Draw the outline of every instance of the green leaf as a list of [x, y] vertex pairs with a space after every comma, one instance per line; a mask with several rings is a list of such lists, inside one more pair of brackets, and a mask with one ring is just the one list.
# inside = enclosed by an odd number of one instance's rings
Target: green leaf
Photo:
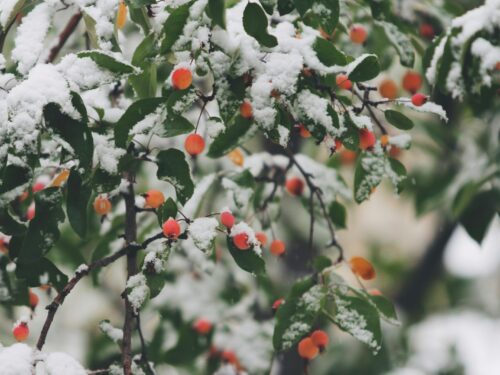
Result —
[[304, 16], [307, 11], [313, 7], [311, 6], [315, 3], [314, 2], [313, 0], [293, 0], [293, 2], [297, 10], [301, 16]]
[[141, 74], [129, 77], [129, 81], [140, 98], [154, 97], [156, 95], [157, 83], [157, 73], [156, 64], [148, 60], [158, 53], [156, 46], [156, 36], [153, 32], [143, 40], [136, 49], [132, 58], [132, 64], [141, 68], [142, 72]]
[[331, 35], [334, 31], [338, 24], [340, 11], [339, 0], [319, 0], [313, 1], [308, 0], [304, 1], [295, 1], [296, 5], [300, 5], [301, 10], [306, 12], [302, 16], [304, 23], [314, 28], [321, 27], [327, 34]]
[[129, 6], [129, 12], [131, 20], [135, 23], [139, 25], [140, 25], [143, 30], [144, 34], [148, 35], [151, 29], [151, 28], [148, 15], [147, 14], [146, 9], [142, 8], [138, 8], [131, 6]]
[[196, 358], [209, 349], [212, 335], [212, 332], [205, 336], [201, 336], [193, 329], [191, 321], [182, 325], [179, 330], [178, 340], [175, 346], [167, 351], [161, 358], [168, 363], [174, 365], [178, 365], [182, 364], [187, 365], [191, 365]]
[[261, 45], [272, 48], [276, 46], [278, 42], [275, 36], [269, 34], [267, 30], [268, 26], [268, 20], [266, 15], [263, 9], [256, 3], [248, 3], [244, 10], [243, 17], [243, 25], [246, 33], [251, 36], [255, 38]]
[[246, 250], [240, 250], [233, 245], [232, 237], [227, 236], [227, 245], [231, 255], [239, 267], [244, 270], [255, 275], [265, 275], [265, 263], [262, 257], [255, 252], [253, 248]]
[[163, 204], [163, 205], [158, 208], [157, 212], [158, 220], [161, 226], [166, 220], [168, 220], [170, 217], [175, 218], [177, 215], [178, 209], [176, 204], [172, 198], [168, 198]]
[[208, 0], [207, 10], [210, 17], [213, 20], [214, 24], [218, 25], [225, 30], [226, 26], [225, 7], [225, 3], [224, 0]]
[[136, 69], [131, 65], [127, 63], [118, 60], [112, 56], [108, 54], [101, 51], [95, 50], [90, 51], [83, 51], [78, 53], [77, 56], [81, 58], [86, 57], [90, 58], [98, 65], [103, 68], [108, 70], [113, 73], [118, 75], [127, 74], [132, 74], [136, 72]]
[[82, 238], [86, 237], [87, 229], [87, 218], [88, 206], [92, 190], [90, 186], [84, 184], [81, 175], [75, 170], [71, 170], [67, 184], [67, 198], [66, 196], [67, 213], [68, 219], [75, 232]]
[[280, 15], [285, 15], [290, 13], [295, 9], [294, 4], [292, 0], [277, 0], [277, 8]]
[[399, 111], [389, 110], [385, 110], [384, 113], [385, 119], [391, 124], [397, 128], [403, 130], [408, 130], [412, 129], [414, 125], [411, 119], [410, 119]]
[[463, 212], [460, 219], [460, 222], [472, 238], [480, 244], [484, 237], [494, 216], [500, 214], [500, 192], [493, 190], [489, 190], [478, 193]]
[[322, 255], [318, 255], [320, 256], [315, 257], [313, 261], [313, 267], [315, 271], [319, 273], [320, 272], [329, 267], [333, 264], [331, 259], [329, 257]]
[[164, 131], [163, 136], [167, 137], [171, 137], [183, 134], [189, 133], [194, 130], [194, 125], [188, 120], [184, 116], [178, 115], [174, 113], [170, 113], [166, 118], [163, 123]]
[[381, 28], [384, 32], [389, 41], [396, 50], [400, 58], [400, 61], [403, 66], [409, 67], [413, 67], [415, 59], [415, 54], [413, 46], [410, 39], [394, 24], [389, 22], [383, 21], [375, 21], [375, 24]]
[[0, 208], [18, 197], [23, 191], [27, 186], [31, 179], [32, 175], [31, 169], [25, 165], [21, 165], [11, 164], [6, 166], [3, 170], [2, 177], [0, 181]]
[[0, 254], [0, 289], [3, 291], [0, 294], [0, 303], [3, 305], [7, 304], [16, 305], [29, 305], [28, 285], [24, 279], [17, 278], [14, 272], [7, 271], [7, 266], [10, 262], [9, 258], [3, 254]]
[[[385, 170], [385, 161], [382, 156], [378, 156], [374, 154], [363, 152], [358, 158], [358, 160], [355, 171], [354, 182], [354, 195], [356, 203], [360, 203], [369, 198], [373, 189], [374, 188], [379, 185], [383, 177], [380, 170]], [[365, 159], [369, 162], [364, 162]]]
[[407, 177], [407, 172], [405, 167], [401, 162], [396, 159], [390, 158], [388, 158], [389, 163], [392, 170], [395, 174], [398, 177], [392, 181], [395, 186], [396, 190], [398, 194], [403, 190]]
[[172, 11], [167, 19], [164, 24], [163, 31], [162, 30], [163, 39], [161, 43], [160, 52], [162, 55], [166, 54], [170, 52], [172, 47], [180, 36], [182, 35], [183, 29], [186, 23], [189, 16], [189, 10], [193, 2], [189, 2], [182, 5]]
[[365, 292], [370, 300], [375, 306], [379, 313], [381, 318], [392, 324], [396, 324], [399, 325], [399, 323], [396, 311], [392, 302], [383, 296], [377, 295], [372, 295]]
[[329, 214], [330, 218], [335, 226], [338, 228], [346, 228], [346, 209], [343, 205], [336, 201], [334, 201], [330, 204], [329, 209]]
[[231, 124], [227, 127], [225, 131], [217, 136], [211, 144], [208, 151], [207, 156], [213, 158], [217, 158], [222, 156], [226, 154], [238, 146], [244, 136], [248, 132], [253, 122], [249, 119], [244, 118], [238, 115]]
[[366, 54], [355, 60], [359, 61], [355, 67], [348, 76], [349, 79], [354, 82], [362, 82], [367, 81], [374, 78], [378, 75], [380, 71], [380, 67], [377, 56], [373, 55]]
[[46, 125], [50, 128], [66, 142], [70, 145], [74, 154], [80, 161], [79, 167], [84, 169], [85, 173], [88, 173], [92, 167], [93, 154], [94, 148], [93, 140], [91, 132], [88, 128], [87, 123], [82, 121], [76, 120], [64, 113], [62, 111], [59, 105], [54, 103], [48, 103], [44, 109], [44, 116]]
[[126, 148], [130, 131], [134, 126], [148, 115], [156, 111], [156, 110], [161, 104], [165, 102], [165, 98], [147, 98], [138, 100], [130, 105], [118, 121], [114, 127], [114, 131], [115, 143], [117, 147]]
[[377, 19], [378, 20], [382, 20], [390, 18], [392, 14], [391, 7], [391, 0], [365, 0], [365, 4], [366, 3], [370, 6], [373, 18]]
[[183, 204], [192, 196], [194, 189], [194, 185], [191, 176], [189, 166], [185, 159], [184, 153], [176, 149], [167, 149], [169, 150], [160, 151], [157, 156], [157, 166], [158, 164], [157, 177], [160, 179], [167, 181], [172, 184], [176, 191], [178, 200]]
[[16, 276], [21, 279], [25, 279], [30, 287], [36, 287], [45, 284], [49, 284], [55, 287], [60, 292], [68, 282], [68, 277], [57, 268], [49, 259], [43, 257], [36, 260], [24, 262], [19, 259], [16, 268]]
[[273, 346], [276, 351], [280, 351], [289, 349], [304, 336], [310, 333], [321, 310], [325, 303], [326, 289], [323, 285], [316, 284], [312, 277], [307, 277], [296, 282], [293, 286], [290, 292], [285, 298], [284, 302], [277, 311], [276, 316], [276, 322], [273, 337]]
[[13, 217], [9, 212], [7, 207], [2, 207], [4, 208], [0, 208], [0, 232], [1, 232], [7, 235], [22, 235], [27, 231], [27, 227], [24, 223], [20, 222]]
[[338, 50], [334, 45], [334, 44], [322, 38], [316, 38], [314, 43], [313, 48], [320, 62], [327, 66], [338, 65], [343, 66], [347, 64], [347, 59], [344, 53]]

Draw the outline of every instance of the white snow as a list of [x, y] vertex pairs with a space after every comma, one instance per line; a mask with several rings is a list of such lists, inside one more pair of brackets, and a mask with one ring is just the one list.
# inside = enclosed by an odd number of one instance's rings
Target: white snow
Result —
[[217, 234], [218, 220], [212, 217], [203, 217], [195, 219], [188, 227], [188, 232], [192, 239], [196, 247], [203, 251], [208, 251], [212, 246]]

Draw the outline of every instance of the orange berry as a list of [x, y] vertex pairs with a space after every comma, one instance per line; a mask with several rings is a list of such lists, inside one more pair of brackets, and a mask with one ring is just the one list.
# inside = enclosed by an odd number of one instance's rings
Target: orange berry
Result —
[[359, 132], [359, 146], [362, 150], [366, 150], [373, 147], [374, 146], [376, 142], [376, 138], [373, 132], [365, 128], [366, 129], [361, 129]]
[[302, 195], [304, 191], [305, 185], [304, 181], [300, 178], [296, 177], [292, 177], [288, 179], [287, 178], [285, 185], [286, 189], [289, 193], [290, 195], [294, 196], [298, 196]]
[[391, 79], [385, 79], [380, 83], [379, 87], [379, 91], [382, 97], [389, 99], [393, 99], [397, 98], [398, 88], [395, 82]]
[[153, 208], [155, 209], [159, 207], [164, 203], [165, 199], [164, 195], [161, 191], [157, 190], [150, 190], [145, 193], [145, 202], [147, 207]]
[[178, 222], [174, 219], [170, 218], [164, 222], [162, 226], [163, 233], [165, 237], [175, 240], [180, 234], [180, 226]]
[[29, 303], [30, 307], [34, 310], [38, 304], [39, 302], [39, 298], [30, 288], [29, 293]]
[[314, 344], [321, 350], [322, 350], [327, 346], [329, 342], [329, 338], [326, 332], [322, 330], [317, 330], [312, 333], [310, 337]]
[[104, 215], [108, 214], [111, 210], [112, 206], [111, 207], [111, 203], [108, 198], [100, 196], [95, 199], [95, 200], [93, 204], [94, 209], [96, 213], [100, 215]]
[[422, 106], [423, 105], [427, 102], [428, 98], [426, 95], [419, 93], [417, 93], [413, 95], [411, 100], [412, 104], [418, 107]]
[[407, 71], [403, 77], [402, 82], [402, 87], [407, 91], [413, 94], [417, 92], [422, 86], [423, 83], [422, 78], [420, 74], [414, 71]]
[[426, 23], [419, 25], [419, 31], [421, 36], [424, 38], [431, 40], [433, 39], [435, 35], [435, 31], [433, 26], [430, 24]]
[[272, 305], [272, 309], [275, 311], [285, 302], [284, 298], [280, 298], [276, 300], [275, 300]]
[[240, 114], [243, 118], [250, 119], [253, 115], [253, 109], [251, 103], [247, 101], [244, 101], [240, 106]]
[[57, 175], [51, 183], [50, 186], [55, 187], [59, 187], [65, 182], [66, 182], [69, 177], [70, 172], [68, 169], [64, 169]]
[[243, 166], [244, 162], [244, 156], [240, 149], [234, 149], [234, 150], [228, 153], [227, 156], [235, 165], [239, 166]]
[[263, 232], [257, 232], [255, 235], [256, 238], [259, 242], [261, 246], [265, 246], [267, 243], [267, 235]]
[[245, 233], [239, 233], [234, 236], [233, 237], [233, 244], [240, 250], [248, 250], [250, 247], [250, 245], [248, 241], [249, 239], [248, 235]]
[[353, 25], [350, 30], [350, 34], [349, 35], [352, 42], [358, 44], [362, 44], [366, 41], [368, 34], [366, 30], [363, 26], [359, 25]]
[[28, 338], [29, 334], [29, 329], [26, 322], [21, 322], [14, 327], [12, 332], [15, 339], [20, 342], [24, 341]]
[[350, 165], [351, 164], [355, 161], [357, 157], [357, 153], [354, 151], [347, 149], [343, 149], [340, 154], [340, 157], [342, 164], [346, 165]]
[[398, 147], [395, 146], [391, 146], [390, 151], [389, 149], [389, 154], [392, 158], [396, 158], [400, 156], [402, 150]]
[[172, 74], [172, 75], [171, 79], [173, 88], [177, 90], [184, 90], [190, 87], [192, 83], [192, 74], [190, 70], [186, 68], [177, 68]]
[[191, 155], [191, 156], [195, 156], [201, 154], [203, 151], [205, 147], [205, 142], [203, 138], [199, 134], [195, 133], [188, 135], [185, 140], [184, 147], [187, 153]]
[[314, 343], [310, 337], [308, 337], [301, 340], [298, 345], [298, 353], [301, 357], [305, 359], [310, 360], [314, 359], [319, 353], [319, 349]]
[[26, 217], [28, 221], [32, 220], [35, 216], [35, 205], [33, 202], [28, 208], [26, 213]]
[[342, 145], [342, 143], [340, 139], [336, 139], [334, 140], [335, 146], [335, 151], [339, 151], [341, 149]]
[[310, 132], [303, 124], [301, 124], [297, 125], [297, 126], [299, 130], [299, 133], [302, 138], [309, 138], [311, 137], [311, 133]]
[[272, 254], [276, 256], [280, 256], [284, 254], [285, 252], [285, 244], [283, 241], [279, 240], [273, 240], [270, 246], [270, 251]]
[[382, 146], [385, 147], [389, 144], [389, 136], [386, 134], [385, 134], [381, 136], [380, 141]]
[[193, 327], [196, 332], [201, 335], [205, 335], [209, 333], [212, 329], [212, 325], [213, 326], [211, 322], [205, 319], [199, 319], [194, 322]]
[[232, 214], [232, 213], [228, 211], [225, 211], [220, 214], [220, 222], [228, 229], [232, 228], [235, 222], [235, 218]]
[[336, 84], [341, 88], [347, 90], [351, 90], [353, 85], [351, 81], [348, 79], [347, 75], [343, 74], [338, 74], [336, 77]]
[[116, 22], [116, 28], [121, 29], [125, 26], [127, 18], [127, 6], [124, 1], [120, 1], [117, 13]]
[[349, 262], [352, 272], [360, 277], [365, 280], [371, 280], [375, 278], [376, 274], [373, 265], [369, 261], [362, 257], [356, 256], [350, 259]]
[[238, 364], [238, 360], [236, 355], [233, 351], [225, 350], [221, 353], [221, 356], [222, 360], [226, 362], [234, 365]]

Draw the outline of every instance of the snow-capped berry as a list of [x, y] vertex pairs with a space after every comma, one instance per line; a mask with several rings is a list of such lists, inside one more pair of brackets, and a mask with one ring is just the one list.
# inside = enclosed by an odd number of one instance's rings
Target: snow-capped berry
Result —
[[33, 185], [32, 190], [34, 193], [38, 192], [44, 189], [45, 188], [45, 184], [41, 182], [38, 182]]
[[164, 222], [162, 226], [162, 228], [164, 236], [170, 239], [177, 239], [177, 238], [180, 234], [181, 229], [179, 223], [175, 220], [176, 219], [170, 218]]
[[190, 70], [186, 68], [177, 68], [172, 74], [172, 75], [171, 79], [173, 88], [177, 90], [184, 90], [190, 87], [192, 83], [192, 74]]
[[381, 96], [388, 99], [393, 99], [397, 98], [398, 88], [395, 82], [391, 79], [384, 79], [380, 84], [378, 89]]
[[240, 250], [247, 250], [250, 248], [249, 239], [248, 235], [245, 233], [239, 233], [233, 236], [233, 244]]
[[206, 319], [199, 319], [194, 322], [193, 327], [196, 332], [201, 335], [205, 335], [209, 333], [212, 329], [213, 326], [211, 322]]
[[349, 80], [346, 74], [338, 74], [336, 77], [336, 84], [341, 88], [347, 90], [351, 90], [353, 85], [352, 86], [352, 81]]
[[314, 343], [310, 337], [306, 337], [299, 342], [298, 347], [298, 353], [301, 357], [305, 359], [310, 360], [314, 359], [319, 353], [319, 349]]
[[358, 44], [362, 44], [366, 41], [368, 34], [366, 30], [363, 26], [359, 25], [353, 25], [350, 30], [350, 31], [349, 35], [352, 42]]
[[155, 209], [159, 207], [164, 203], [165, 199], [164, 195], [161, 191], [157, 190], [149, 190], [144, 194], [145, 198], [145, 203], [147, 207], [153, 208]]
[[288, 179], [287, 178], [285, 185], [286, 189], [289, 193], [290, 195], [294, 196], [298, 196], [302, 195], [304, 191], [305, 185], [304, 181], [300, 178], [296, 177], [292, 177]]
[[32, 309], [35, 309], [39, 302], [39, 298], [30, 288], [29, 293], [29, 304]]
[[283, 303], [285, 301], [284, 298], [281, 298], [277, 299], [277, 300], [273, 302], [272, 307], [272, 308], [275, 312]]
[[235, 218], [230, 211], [223, 211], [220, 215], [220, 220], [221, 224], [225, 226], [228, 229], [232, 228], [235, 222]]
[[243, 118], [250, 119], [253, 115], [253, 109], [251, 103], [247, 101], [244, 101], [240, 106], [240, 114]]
[[116, 28], [121, 29], [125, 26], [127, 18], [127, 6], [124, 0], [120, 1], [117, 13], [116, 22]]
[[35, 211], [36, 211], [34, 202], [28, 208], [26, 213], [26, 217], [28, 221], [32, 220], [35, 216]]
[[314, 344], [321, 350], [322, 350], [327, 346], [329, 342], [329, 338], [326, 332], [322, 330], [315, 330], [311, 335], [310, 337]]
[[352, 272], [360, 277], [365, 280], [370, 280], [374, 279], [376, 275], [375, 270], [373, 266], [369, 261], [364, 258], [359, 256], [355, 256], [350, 259], [349, 262]]
[[14, 337], [18, 342], [24, 341], [28, 338], [29, 334], [29, 330], [28, 326], [26, 322], [21, 322], [15, 326], [12, 331]]
[[266, 246], [267, 242], [267, 235], [263, 232], [257, 232], [255, 235], [255, 236], [257, 240], [260, 244], [260, 246]]
[[420, 74], [414, 71], [407, 71], [403, 77], [402, 82], [402, 87], [407, 91], [413, 94], [417, 92], [422, 86], [423, 80], [422, 82], [422, 78]]
[[203, 151], [205, 147], [205, 142], [203, 138], [203, 137], [196, 133], [195, 133], [188, 135], [185, 140], [184, 147], [187, 153], [191, 155], [191, 156], [195, 156], [201, 154]]
[[280, 256], [284, 254], [285, 252], [285, 244], [283, 241], [279, 240], [275, 240], [271, 243], [270, 247], [270, 251], [273, 255], [278, 256]]
[[95, 200], [93, 204], [94, 209], [96, 213], [100, 215], [104, 215], [108, 214], [111, 210], [111, 203], [108, 198], [100, 196], [98, 196]]
[[366, 129], [361, 129], [359, 132], [359, 146], [362, 150], [366, 150], [373, 147], [374, 146], [376, 142], [376, 138], [373, 132], [365, 128]]
[[427, 102], [428, 98], [426, 95], [419, 93], [417, 93], [413, 95], [411, 101], [413, 105], [418, 106], [418, 107], [423, 105]]

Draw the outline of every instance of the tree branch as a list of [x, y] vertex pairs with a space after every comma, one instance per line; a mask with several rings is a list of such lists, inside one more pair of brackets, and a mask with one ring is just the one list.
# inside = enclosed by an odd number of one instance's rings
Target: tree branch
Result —
[[49, 55], [45, 63], [52, 63], [55, 59], [65, 44], [67, 40], [74, 31], [82, 17], [82, 13], [83, 12], [79, 11], [73, 15], [68, 22], [66, 26], [63, 30], [59, 36], [59, 40], [57, 45], [56, 45], [50, 50]]

